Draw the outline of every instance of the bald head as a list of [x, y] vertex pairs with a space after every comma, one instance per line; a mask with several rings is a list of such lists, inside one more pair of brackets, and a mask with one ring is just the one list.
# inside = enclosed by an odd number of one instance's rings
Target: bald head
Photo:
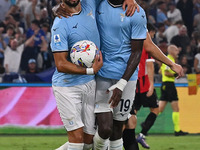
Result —
[[168, 48], [168, 54], [172, 55], [174, 58], [178, 57], [179, 51], [178, 47], [175, 45], [169, 45]]

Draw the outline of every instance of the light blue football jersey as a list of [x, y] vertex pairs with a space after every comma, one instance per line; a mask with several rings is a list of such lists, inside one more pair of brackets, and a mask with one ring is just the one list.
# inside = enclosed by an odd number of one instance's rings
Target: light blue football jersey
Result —
[[[69, 52], [68, 55], [69, 57], [65, 59], [68, 59], [70, 62], [70, 51], [72, 46], [77, 42], [83, 40], [89, 40], [94, 42], [97, 46], [98, 47], [100, 47], [100, 41], [99, 34], [96, 22], [96, 18], [95, 14], [96, 10], [96, 1], [92, 0], [83, 0], [81, 3], [82, 9], [80, 13], [72, 16], [73, 17], [66, 18], [62, 17], [62, 18], [63, 19], [55, 18], [53, 25], [51, 29], [51, 48], [53, 53], [56, 52]], [[94, 75], [82, 75], [62, 73], [57, 71], [57, 68], [52, 78], [52, 84], [55, 86], [73, 86], [83, 84], [90, 81], [94, 79]]]
[[[140, 6], [140, 12], [136, 11], [132, 17], [128, 17], [125, 15], [125, 11], [123, 11], [122, 7], [119, 7], [115, 8], [110, 5], [107, 0], [103, 0], [97, 9], [97, 22], [100, 35], [101, 46], [100, 49], [102, 51], [103, 57], [103, 62], [104, 60], [103, 67], [99, 70], [98, 75], [99, 75], [105, 78], [115, 79], [119, 80], [123, 75], [126, 69], [128, 60], [130, 56], [131, 52], [131, 39], [146, 39], [147, 31], [146, 25], [147, 21], [146, 20], [146, 16], [144, 11]], [[131, 80], [137, 80], [138, 74], [138, 67], [130, 79]]]

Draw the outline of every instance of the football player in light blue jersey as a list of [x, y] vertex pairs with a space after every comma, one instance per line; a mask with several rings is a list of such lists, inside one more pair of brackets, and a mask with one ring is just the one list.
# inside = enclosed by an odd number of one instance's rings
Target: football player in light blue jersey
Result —
[[[104, 63], [102, 67], [97, 74], [96, 81], [97, 85], [96, 94], [96, 102], [95, 111], [97, 118], [98, 131], [96, 133], [94, 137], [94, 150], [106, 150], [109, 143], [109, 150], [123, 150], [122, 133], [122, 129], [124, 124], [128, 117], [134, 99], [135, 93], [136, 84], [138, 73], [137, 67], [140, 61], [141, 54], [142, 52], [143, 42], [146, 38], [147, 34], [146, 22], [146, 16], [144, 11], [140, 6], [140, 12], [135, 12], [132, 17], [127, 17], [124, 12], [122, 8], [122, 4], [124, 0], [103, 0], [100, 4], [97, 10], [97, 23], [100, 35], [100, 40], [101, 44], [100, 48], [102, 52]], [[108, 143], [108, 139], [111, 141]]]
[[70, 58], [70, 50], [74, 43], [83, 40], [88, 40], [93, 41], [100, 48], [100, 42], [99, 35], [96, 23], [95, 15], [96, 9], [96, 5], [95, 1], [91, 0], [87, 0], [85, 3], [81, 3], [80, 0], [62, 0], [62, 7], [72, 13], [72, 17], [68, 18], [55, 18], [51, 31], [52, 36], [51, 41], [51, 47], [55, 61], [56, 69], [52, 79], [52, 84], [53, 90], [56, 100], [58, 110], [63, 123], [66, 129], [68, 134], [68, 138], [69, 142], [57, 149], [60, 150], [78, 150], [89, 149], [92, 145], [93, 140], [93, 136], [95, 133], [95, 127], [94, 129], [95, 121], [94, 109], [95, 99], [95, 95], [96, 83], [94, 79], [94, 74], [96, 74], [103, 64], [101, 52], [96, 58], [92, 68], [85, 68], [71, 63]]

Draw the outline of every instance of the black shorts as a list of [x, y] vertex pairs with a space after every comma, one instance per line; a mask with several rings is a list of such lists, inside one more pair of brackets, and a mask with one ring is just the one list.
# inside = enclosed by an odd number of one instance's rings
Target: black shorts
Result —
[[174, 82], [163, 82], [161, 88], [161, 94], [160, 101], [166, 101], [170, 102], [174, 101], [178, 101], [178, 97], [176, 88]]
[[135, 109], [138, 110], [142, 107], [141, 106], [145, 107], [154, 108], [158, 108], [158, 103], [156, 91], [154, 90], [153, 94], [149, 97], [146, 96], [147, 92], [141, 93], [136, 93], [135, 97], [134, 104], [133, 104]]

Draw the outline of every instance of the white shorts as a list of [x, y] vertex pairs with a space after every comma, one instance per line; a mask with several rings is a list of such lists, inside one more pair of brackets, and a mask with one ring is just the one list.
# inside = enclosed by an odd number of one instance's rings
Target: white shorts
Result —
[[128, 82], [122, 93], [122, 97], [117, 107], [113, 108], [111, 108], [109, 103], [108, 103], [112, 95], [112, 92], [106, 93], [107, 89], [118, 81], [119, 80], [108, 79], [100, 77], [97, 76], [96, 81], [97, 86], [96, 89], [96, 100], [95, 109], [95, 113], [109, 112], [112, 111], [113, 113], [113, 119], [119, 121], [124, 121], [128, 119], [128, 116], [131, 110], [135, 95], [136, 83], [138, 81], [128, 81]]
[[95, 96], [96, 84], [95, 80], [93, 80], [89, 82], [84, 84], [71, 87], [60, 87], [52, 86], [53, 88], [54, 95], [56, 100], [57, 108], [59, 112], [62, 121], [67, 131], [72, 131], [79, 128], [83, 127], [85, 133], [93, 135], [95, 134], [95, 116], [94, 112], [95, 100]]

